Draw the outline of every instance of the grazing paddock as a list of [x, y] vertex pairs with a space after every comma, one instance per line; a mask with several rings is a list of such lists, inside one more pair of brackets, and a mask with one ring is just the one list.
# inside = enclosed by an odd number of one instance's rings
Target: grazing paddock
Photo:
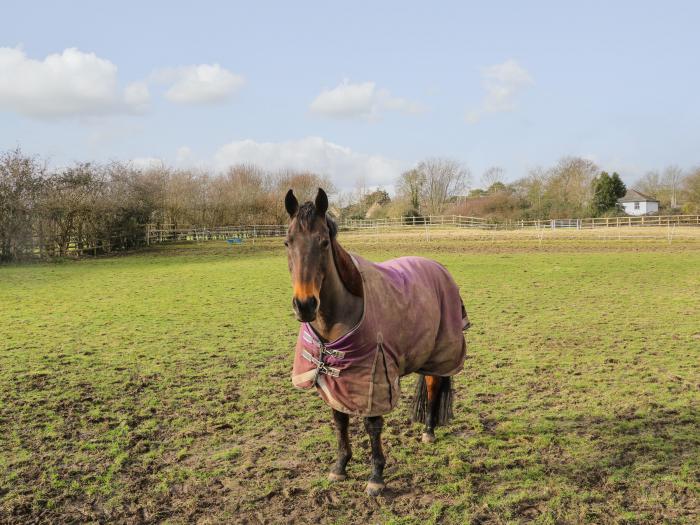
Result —
[[231, 247], [224, 242], [163, 246], [128, 256], [0, 268], [0, 523], [122, 522], [127, 523], [282, 523], [294, 521], [316, 523], [697, 523], [700, 518], [700, 247], [695, 231], [677, 229], [669, 244], [666, 227], [648, 239], [652, 228], [618, 235], [618, 230], [523, 232], [430, 231], [429, 242], [421, 231], [340, 235], [344, 246], [376, 260], [409, 253], [433, 257], [446, 265], [459, 284], [473, 324], [465, 370], [456, 377], [455, 421], [437, 430], [438, 442], [430, 447], [420, 443], [421, 426], [409, 423], [408, 404], [415, 379], [404, 378], [401, 407], [388, 416], [383, 436], [387, 454], [386, 492], [375, 501], [362, 493], [369, 473], [368, 439], [359, 420], [351, 423], [354, 454], [347, 481], [332, 486], [325, 478], [336, 452], [329, 410], [315, 394], [294, 390], [289, 379], [298, 326], [291, 312], [291, 291], [281, 239], [258, 240]]

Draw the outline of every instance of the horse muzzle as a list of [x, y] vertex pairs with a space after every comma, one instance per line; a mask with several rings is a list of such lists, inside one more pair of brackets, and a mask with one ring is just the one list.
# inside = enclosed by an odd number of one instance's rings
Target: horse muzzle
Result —
[[301, 299], [294, 297], [292, 301], [293, 309], [295, 313], [297, 320], [301, 322], [311, 322], [316, 319], [319, 303], [315, 296], [311, 296]]

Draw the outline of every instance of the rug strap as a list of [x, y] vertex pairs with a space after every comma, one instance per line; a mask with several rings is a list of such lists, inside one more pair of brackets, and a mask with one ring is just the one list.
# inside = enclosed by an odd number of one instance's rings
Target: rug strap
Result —
[[302, 350], [302, 356], [309, 361], [317, 366], [316, 370], [320, 374], [325, 374], [334, 377], [338, 377], [340, 374], [340, 369], [326, 365], [323, 361], [316, 358], [312, 355], [306, 350]]

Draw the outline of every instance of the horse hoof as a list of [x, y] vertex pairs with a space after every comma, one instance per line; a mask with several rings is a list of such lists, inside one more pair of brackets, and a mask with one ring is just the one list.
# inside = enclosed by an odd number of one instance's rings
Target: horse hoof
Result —
[[372, 497], [376, 497], [380, 495], [382, 491], [385, 487], [385, 483], [379, 483], [370, 481], [367, 484], [365, 491], [368, 496]]
[[423, 444], [431, 444], [435, 442], [436, 438], [434, 434], [431, 434], [424, 432], [421, 439]]
[[329, 481], [333, 482], [337, 482], [346, 480], [348, 475], [344, 474], [339, 474], [334, 472], [330, 472], [328, 476]]

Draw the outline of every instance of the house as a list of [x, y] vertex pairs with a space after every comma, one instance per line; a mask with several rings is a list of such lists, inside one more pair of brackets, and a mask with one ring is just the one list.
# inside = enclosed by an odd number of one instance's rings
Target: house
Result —
[[655, 213], [657, 213], [659, 208], [659, 201], [636, 190], [629, 188], [623, 198], [618, 199], [618, 203], [623, 207], [626, 214], [631, 215], [645, 215]]

